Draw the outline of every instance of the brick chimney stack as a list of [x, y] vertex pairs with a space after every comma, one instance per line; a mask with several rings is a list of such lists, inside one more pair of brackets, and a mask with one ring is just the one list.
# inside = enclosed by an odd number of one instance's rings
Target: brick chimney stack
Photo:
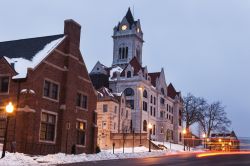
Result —
[[64, 21], [64, 34], [68, 36], [69, 40], [71, 46], [78, 48], [80, 47], [80, 41], [81, 29], [81, 25], [77, 23], [77, 22], [72, 19], [69, 19]]

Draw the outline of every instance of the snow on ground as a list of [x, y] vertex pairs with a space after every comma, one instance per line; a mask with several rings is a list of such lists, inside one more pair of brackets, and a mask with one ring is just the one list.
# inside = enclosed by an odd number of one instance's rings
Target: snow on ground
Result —
[[170, 143], [171, 142], [162, 142], [152, 141], [154, 144], [159, 145], [163, 145], [169, 149], [169, 150], [182, 151], [183, 151], [184, 147], [183, 145]]
[[[65, 153], [52, 154], [44, 156], [29, 156], [22, 153], [6, 153], [6, 157], [2, 159], [0, 159], [0, 165], [3, 166], [24, 166], [29, 165], [27, 166], [40, 165], [42, 166], [47, 165], [51, 165], [67, 163], [83, 162], [90, 161], [106, 160], [115, 159], [136, 158], [154, 157], [159, 156], [167, 155], [171, 154], [175, 154], [181, 151], [182, 151], [183, 147], [182, 145], [171, 144], [172, 150], [152, 150], [152, 152], [148, 152], [148, 148], [144, 147], [135, 147], [134, 149], [134, 153], [132, 152], [132, 148], [124, 148], [124, 154], [122, 148], [116, 149], [115, 150], [113, 155], [113, 149], [103, 150], [101, 152], [97, 154], [89, 154], [67, 155], [63, 154]], [[2, 153], [0, 150], [0, 154]], [[177, 149], [182, 149], [180, 150]]]

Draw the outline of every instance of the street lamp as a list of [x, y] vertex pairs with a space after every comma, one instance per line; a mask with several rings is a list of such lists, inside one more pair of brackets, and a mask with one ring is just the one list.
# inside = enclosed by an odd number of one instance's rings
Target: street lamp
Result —
[[182, 134], [183, 132], [183, 138], [184, 148], [184, 152], [185, 150], [185, 136], [187, 132], [186, 129], [183, 129]]
[[142, 128], [142, 104], [143, 100], [142, 102], [143, 96], [142, 98], [143, 93], [142, 95], [143, 91], [143, 87], [138, 87], [138, 89], [140, 92], [140, 147], [142, 145], [141, 134], [142, 130], [141, 132]]
[[151, 136], [152, 128], [152, 124], [149, 123], [148, 125], [149, 133], [149, 152], [151, 152]]
[[10, 101], [8, 105], [6, 105], [5, 111], [6, 109], [7, 117], [6, 128], [5, 129], [4, 142], [2, 156], [1, 158], [4, 158], [5, 156], [6, 147], [7, 141], [8, 127], [9, 122], [10, 114], [12, 114], [14, 110], [14, 107]]
[[205, 132], [202, 136], [204, 141], [204, 148], [206, 148], [206, 136]]

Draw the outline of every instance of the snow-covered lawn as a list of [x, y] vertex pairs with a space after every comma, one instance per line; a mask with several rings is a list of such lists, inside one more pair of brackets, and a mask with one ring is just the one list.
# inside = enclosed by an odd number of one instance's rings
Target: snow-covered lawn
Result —
[[0, 166], [8, 166], [31, 165], [29, 166], [38, 165], [51, 165], [67, 163], [81, 162], [92, 161], [104, 160], [115, 159], [136, 158], [154, 157], [158, 156], [162, 156], [171, 154], [175, 154], [183, 150], [183, 146], [179, 145], [171, 144], [172, 150], [152, 150], [152, 152], [148, 152], [148, 148], [144, 147], [135, 147], [134, 149], [134, 153], [132, 153], [132, 148], [125, 148], [123, 154], [123, 150], [122, 148], [118, 149], [115, 149], [115, 153], [114, 155], [112, 149], [106, 150], [101, 150], [103, 151], [97, 154], [86, 154], [70, 155], [66, 155], [63, 153], [54, 154], [43, 156], [30, 156], [20, 153], [6, 153], [6, 157], [2, 159], [0, 159]]

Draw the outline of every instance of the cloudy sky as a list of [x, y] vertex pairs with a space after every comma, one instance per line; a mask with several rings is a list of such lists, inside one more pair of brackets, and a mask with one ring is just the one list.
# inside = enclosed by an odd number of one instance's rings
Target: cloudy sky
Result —
[[143, 64], [148, 66], [148, 70], [152, 72], [159, 71], [162, 66], [165, 70], [167, 82], [172, 82], [178, 90], [181, 90], [184, 95], [190, 92], [197, 96], [201, 96], [208, 99], [210, 102], [218, 100], [222, 102], [226, 107], [229, 118], [233, 121], [232, 128], [240, 136], [246, 136], [250, 137], [249, 120], [250, 122], [250, 112], [249, 108], [250, 100], [250, 55], [250, 1], [242, 0], [167, 0], [148, 1], [142, 0], [88, 0], [76, 0], [72, 1], [60, 0], [53, 0], [33, 1], [35, 0], [14, 1], [10, 0], [6, 1], [0, 0], [0, 41], [4, 41], [25, 38], [57, 34], [63, 33], [63, 21], [70, 18], [75, 20], [82, 25], [81, 48], [85, 62], [90, 71], [93, 66], [99, 60], [106, 65], [111, 65], [112, 61], [112, 33], [113, 28], [124, 16], [129, 6], [134, 9], [134, 15], [136, 19], [140, 18], [145, 41], [143, 49]]

